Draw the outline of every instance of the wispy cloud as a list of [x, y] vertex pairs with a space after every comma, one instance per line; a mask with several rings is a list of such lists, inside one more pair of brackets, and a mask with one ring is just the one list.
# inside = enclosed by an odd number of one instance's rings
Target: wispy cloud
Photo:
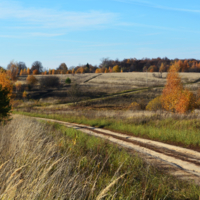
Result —
[[149, 7], [160, 9], [174, 11], [186, 12], [193, 13], [200, 13], [200, 10], [196, 10], [183, 8], [176, 8], [165, 6], [160, 5], [156, 4], [154, 4], [148, 1], [136, 0], [113, 0], [116, 1], [125, 3], [129, 3], [136, 4], [144, 6]]
[[[115, 24], [119, 26], [130, 27], [134, 26], [137, 27], [141, 27], [155, 29], [169, 31], [182, 32], [186, 32], [198, 34], [200, 33], [200, 31], [198, 31], [182, 28], [175, 28], [160, 26], [151, 25], [139, 23], [135, 23], [123, 22], [121, 23]], [[124, 31], [126, 31], [125, 28]]]
[[118, 14], [110, 12], [94, 11], [96, 10], [85, 12], [75, 12], [59, 10], [54, 9], [42, 8], [34, 8], [24, 7], [15, 1], [0, 1], [0, 20], [12, 20], [16, 22], [14, 26], [23, 28], [38, 27], [46, 29], [58, 29], [56, 28], [72, 30], [73, 29], [88, 28], [88, 27], [92, 28], [105, 26], [110, 24], [117, 19]]

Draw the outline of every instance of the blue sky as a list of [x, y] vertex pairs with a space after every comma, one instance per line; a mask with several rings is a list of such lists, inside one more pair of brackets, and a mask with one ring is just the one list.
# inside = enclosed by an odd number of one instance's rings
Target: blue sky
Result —
[[178, 58], [182, 59], [189, 58], [200, 59], [200, 28], [199, 24], [200, 18], [200, 0], [170, 0], [166, 1], [150, 0], [145, 1], [137, 0], [51, 0], [18, 0], [14, 1], [6, 0], [0, 0], [0, 66], [6, 67], [11, 60], [25, 62], [29, 68], [34, 61], [38, 60], [42, 62], [44, 68], [57, 68], [60, 63], [65, 62], [68, 67], [83, 64], [90, 63], [98, 66], [102, 58], [118, 59], [121, 60], [125, 58], [135, 58], [140, 59], [146, 57], [150, 58], [167, 57], [171, 59]]

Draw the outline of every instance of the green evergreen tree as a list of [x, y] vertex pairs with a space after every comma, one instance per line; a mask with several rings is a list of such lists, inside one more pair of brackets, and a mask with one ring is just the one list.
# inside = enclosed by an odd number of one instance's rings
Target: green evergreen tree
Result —
[[0, 87], [0, 121], [5, 117], [7, 117], [11, 109], [10, 100], [9, 96], [7, 95], [9, 95], [9, 91], [5, 88], [3, 90], [1, 84]]

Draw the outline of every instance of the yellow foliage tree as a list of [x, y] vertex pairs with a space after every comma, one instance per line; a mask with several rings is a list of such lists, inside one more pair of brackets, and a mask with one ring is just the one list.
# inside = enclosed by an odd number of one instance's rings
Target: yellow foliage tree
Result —
[[9, 97], [11, 97], [13, 89], [13, 84], [6, 72], [2, 70], [0, 70], [0, 84], [2, 87], [3, 88], [7, 88], [9, 92]]
[[161, 100], [163, 108], [166, 110], [174, 112], [184, 113], [189, 110], [194, 108], [195, 102], [194, 96], [191, 92], [186, 89], [184, 89], [182, 83], [181, 84], [181, 79], [178, 74], [177, 72], [179, 69], [179, 67], [176, 62], [175, 64], [174, 64], [170, 67], [169, 72], [167, 78], [167, 84], [166, 84], [162, 94]]
[[20, 76], [24, 75], [23, 74], [23, 70], [21, 68], [20, 72]]
[[31, 73], [30, 69], [28, 67], [27, 72], [27, 74], [30, 75]]
[[113, 72], [120, 72], [120, 69], [118, 65], [115, 65], [113, 68]]

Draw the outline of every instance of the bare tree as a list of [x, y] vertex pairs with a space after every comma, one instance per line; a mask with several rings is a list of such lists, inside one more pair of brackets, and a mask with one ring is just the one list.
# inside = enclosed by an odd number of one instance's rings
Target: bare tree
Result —
[[39, 73], [43, 72], [43, 67], [41, 62], [40, 61], [36, 61], [32, 64], [31, 71], [37, 70]]
[[27, 67], [25, 63], [20, 61], [20, 62], [17, 63], [19, 73], [22, 69], [23, 70], [26, 69], [27, 71]]
[[66, 73], [68, 69], [67, 65], [65, 63], [61, 63], [57, 69], [58, 70], [62, 70], [64, 74], [65, 73]]
[[18, 67], [17, 63], [16, 63], [13, 61], [12, 61], [8, 64], [7, 69], [7, 73], [11, 80], [16, 81], [17, 79], [18, 71]]

